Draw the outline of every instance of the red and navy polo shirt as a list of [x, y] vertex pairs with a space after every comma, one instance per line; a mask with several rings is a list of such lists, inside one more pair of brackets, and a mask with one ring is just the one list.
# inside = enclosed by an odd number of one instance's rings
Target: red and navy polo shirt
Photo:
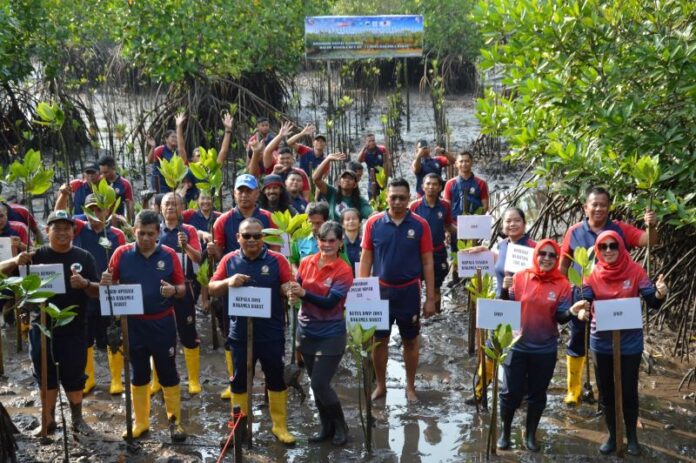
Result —
[[400, 285], [421, 277], [422, 271], [422, 254], [434, 251], [429, 224], [421, 217], [409, 211], [398, 226], [391, 218], [386, 211], [372, 216], [366, 222], [363, 236], [362, 249], [373, 251], [373, 274], [377, 275], [383, 282], [392, 285]]
[[[178, 234], [180, 231], [186, 233], [189, 244], [195, 249], [200, 252], [201, 250], [201, 244], [194, 226], [183, 223], [179, 224], [178, 226], [172, 229], [167, 228], [164, 222], [160, 224], [160, 232], [159, 243], [168, 246], [177, 252], [177, 254], [181, 254], [182, 250], [179, 245]], [[194, 278], [195, 274], [193, 270], [193, 263], [190, 258], [187, 257], [182, 263], [185, 267], [185, 276], [190, 279]]]
[[376, 145], [374, 150], [364, 150], [362, 155], [360, 156], [359, 161], [366, 163], [368, 169], [379, 167], [383, 167], [384, 161], [384, 155], [386, 151], [386, 147], [382, 145]]
[[[480, 178], [472, 174], [467, 180], [460, 175], [447, 181], [444, 191], [444, 198], [450, 202], [453, 216], [457, 216], [463, 213], [472, 214], [483, 205], [482, 201], [489, 198], [488, 184]], [[464, 195], [466, 195], [467, 201], [467, 210], [464, 212]]]
[[321, 156], [317, 157], [314, 149], [309, 147], [302, 144], [298, 144], [296, 150], [299, 156], [299, 166], [309, 177], [312, 173], [325, 158], [325, 156], [323, 153]]
[[[215, 221], [213, 233], [215, 244], [223, 250], [223, 255], [240, 248], [236, 236], [238, 232], [240, 223], [245, 219], [238, 207], [235, 208], [223, 214]], [[271, 218], [271, 213], [263, 209], [256, 207], [250, 217], [256, 218], [260, 220], [265, 228], [277, 228]]]
[[110, 185], [115, 191], [117, 196], [121, 198], [121, 201], [118, 208], [117, 213], [123, 215], [125, 210], [125, 206], [127, 201], [133, 201], [133, 192], [132, 187], [129, 181], [119, 175]]
[[87, 196], [92, 193], [92, 189], [91, 185], [87, 180], [83, 179], [75, 179], [70, 182], [70, 188], [73, 194], [74, 215], [82, 214], [83, 210], [83, 206], [85, 202]]
[[111, 249], [105, 249], [98, 241], [105, 236], [103, 231], [98, 233], [94, 231], [89, 223], [78, 219], [75, 222], [75, 231], [73, 241], [73, 245], [89, 252], [95, 258], [97, 272], [100, 274], [106, 270], [109, 260], [116, 248], [126, 244], [126, 239], [124, 233], [120, 230], [116, 228], [108, 226], [106, 228], [106, 236], [111, 245]]
[[410, 210], [427, 221], [430, 227], [433, 244], [433, 252], [440, 251], [445, 249], [445, 232], [447, 227], [454, 223], [452, 217], [449, 203], [442, 199], [438, 199], [433, 207], [429, 205], [424, 196], [415, 201], [409, 206]]
[[211, 226], [221, 214], [219, 211], [211, 211], [209, 219], [208, 217], [207, 219], [199, 209], [189, 209], [182, 212], [182, 216], [183, 222], [193, 226], [197, 230], [207, 232], [211, 230]]
[[624, 222], [619, 221], [607, 220], [603, 228], [596, 233], [591, 229], [587, 219], [581, 222], [573, 225], [568, 229], [564, 237], [561, 247], [561, 252], [563, 256], [568, 256], [573, 257], [574, 251], [577, 247], [583, 247], [591, 251], [595, 244], [597, 236], [603, 232], [608, 230], [612, 230], [619, 234], [623, 239], [627, 250], [639, 246], [641, 235], [646, 232]]
[[[166, 145], [160, 145], [154, 149], [154, 153], [155, 161], [154, 161], [151, 175], [152, 187], [156, 189], [159, 183], [159, 192], [164, 193], [172, 191], [172, 190], [167, 184], [163, 176], [159, 170], [159, 159], [163, 158], [170, 162], [173, 157], [179, 155], [174, 151], [170, 150]], [[187, 160], [184, 164], [188, 164]]]
[[416, 190], [419, 195], [423, 195], [422, 185], [423, 179], [428, 173], [434, 173], [441, 177], [442, 175], [442, 168], [449, 165], [449, 160], [444, 156], [435, 156], [433, 157], [429, 156], [421, 159], [421, 170], [416, 176]]
[[8, 221], [5, 226], [0, 232], [0, 237], [11, 237], [15, 236], [19, 237], [21, 242], [26, 245], [28, 244], [28, 229], [26, 225], [21, 222], [13, 221]]
[[35, 219], [28, 209], [22, 206], [15, 204], [11, 204], [4, 202], [0, 202], [7, 207], [8, 221], [13, 221], [20, 222], [26, 225], [30, 228], [36, 228], [37, 226]]
[[161, 279], [173, 285], [180, 285], [184, 283], [184, 277], [182, 268], [175, 251], [167, 246], [159, 244], [149, 257], [145, 257], [138, 248], [136, 242], [118, 247], [112, 256], [109, 266], [111, 270], [113, 281], [123, 284], [141, 284], [143, 295], [144, 311], [145, 315], [155, 315], [173, 309], [173, 299], [163, 297], [160, 291]]
[[[276, 341], [284, 339], [284, 309], [281, 299], [281, 285], [293, 279], [289, 263], [282, 254], [269, 250], [265, 246], [261, 253], [255, 259], [251, 260], [244, 256], [243, 251], [239, 249], [225, 255], [219, 264], [211, 280], [216, 281], [223, 280], [237, 273], [247, 275], [251, 277], [245, 286], [271, 288], [271, 319], [258, 318], [254, 319], [254, 342]], [[247, 325], [247, 317], [230, 317], [229, 339], [236, 341], [246, 341]]]

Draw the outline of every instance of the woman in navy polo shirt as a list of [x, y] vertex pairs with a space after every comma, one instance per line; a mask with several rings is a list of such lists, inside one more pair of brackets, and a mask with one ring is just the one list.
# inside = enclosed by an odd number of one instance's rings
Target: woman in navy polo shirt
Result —
[[341, 221], [344, 232], [343, 237], [343, 242], [346, 255], [349, 261], [355, 277], [356, 275], [356, 264], [360, 261], [362, 237], [361, 232], [360, 218], [359, 211], [354, 208], [348, 208], [341, 213]]
[[302, 307], [299, 313], [297, 331], [298, 349], [302, 353], [319, 413], [321, 425], [320, 432], [308, 438], [310, 442], [319, 442], [332, 438], [333, 445], [345, 445], [347, 438], [347, 429], [340, 401], [330, 382], [336, 371], [344, 352], [346, 343], [346, 326], [344, 318], [344, 307], [347, 294], [353, 283], [353, 273], [351, 268], [339, 255], [344, 229], [336, 222], [330, 221], [323, 224], [318, 232], [319, 252], [302, 260], [297, 273], [297, 281], [287, 294], [292, 302], [302, 298]]

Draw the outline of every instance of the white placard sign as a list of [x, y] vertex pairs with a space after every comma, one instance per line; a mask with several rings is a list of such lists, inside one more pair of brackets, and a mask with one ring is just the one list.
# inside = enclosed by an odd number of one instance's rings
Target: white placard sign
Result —
[[643, 325], [643, 320], [641, 312], [640, 298], [620, 298], [622, 299], [598, 300], [594, 300], [594, 314], [597, 331], [606, 331], [628, 329], [641, 329]]
[[347, 301], [351, 302], [356, 301], [360, 302], [365, 301], [375, 301], [380, 299], [379, 281], [377, 277], [369, 277], [365, 278], [355, 278], [347, 296]]
[[510, 243], [507, 248], [505, 260], [504, 271], [514, 273], [533, 267], [533, 262], [534, 248]]
[[481, 268], [483, 274], [488, 273], [491, 275], [495, 275], [494, 264], [494, 254], [490, 251], [484, 251], [476, 253], [470, 253], [463, 251], [457, 253], [458, 265], [458, 276], [464, 278], [475, 277], [477, 268]]
[[489, 239], [491, 235], [491, 230], [493, 219], [491, 215], [461, 215], [457, 217], [457, 239]]
[[[142, 289], [141, 284], [123, 284], [121, 285], [110, 285], [107, 291], [107, 286], [99, 286], [100, 311], [102, 316], [109, 316], [112, 308], [114, 315], [140, 315], [144, 314], [144, 307]], [[109, 292], [111, 299], [111, 306], [109, 302]]]
[[359, 301], [353, 300], [346, 302], [346, 316], [347, 322], [353, 324], [360, 323], [363, 329], [368, 329], [375, 326], [377, 330], [387, 330], [389, 327], [389, 300], [363, 300]]
[[[35, 264], [29, 266], [29, 273], [38, 275], [42, 279], [48, 278], [55, 274], [56, 276], [47, 284], [43, 286], [43, 290], [51, 291], [57, 294], [66, 294], [66, 289], [63, 268], [63, 264]], [[22, 264], [19, 268], [20, 276], [25, 277], [26, 275], [26, 266]]]
[[231, 316], [237, 316], [259, 318], [271, 318], [271, 306], [272, 302], [271, 293], [271, 288], [251, 287], [237, 287], [239, 288], [230, 287], [228, 293], [228, 314]]
[[0, 262], [13, 258], [12, 247], [12, 239], [9, 237], [0, 237]]
[[280, 253], [287, 258], [290, 257], [291, 253], [290, 243], [289, 238], [287, 233], [282, 233], [281, 237], [283, 241], [283, 243], [280, 248]]
[[487, 329], [496, 329], [499, 324], [510, 324], [512, 329], [516, 330], [520, 329], [521, 319], [521, 303], [518, 301], [508, 301], [492, 299], [477, 299], [476, 324], [476, 328]]

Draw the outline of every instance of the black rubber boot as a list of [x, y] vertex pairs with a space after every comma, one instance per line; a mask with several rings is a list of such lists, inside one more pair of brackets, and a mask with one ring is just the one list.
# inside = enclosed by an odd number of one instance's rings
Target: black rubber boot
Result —
[[513, 420], [514, 414], [514, 410], [510, 410], [501, 406], [500, 411], [500, 419], [502, 423], [502, 433], [498, 440], [496, 445], [498, 449], [504, 450], [508, 450], [511, 444], [510, 440], [511, 432], [511, 425]]
[[613, 453], [616, 449], [616, 425], [614, 415], [614, 409], [610, 410], [605, 408], [603, 410], [606, 423], [609, 433], [609, 435], [603, 444], [599, 448], [600, 453], [607, 455]]
[[624, 421], [626, 428], [627, 446], [626, 451], [629, 455], [636, 456], [641, 455], [641, 450], [637, 436], [637, 424], [638, 416], [637, 409], [635, 411], [631, 410], [624, 414]]
[[348, 431], [340, 401], [336, 403], [325, 407], [327, 413], [330, 420], [333, 424], [334, 430], [332, 441], [333, 445], [338, 446], [345, 445], [347, 441]]
[[335, 432], [334, 424], [329, 415], [327, 411], [324, 407], [319, 400], [315, 400], [316, 405], [319, 412], [320, 426], [320, 430], [308, 438], [308, 442], [315, 443], [322, 442], [329, 439], [333, 437]]
[[526, 420], [525, 443], [527, 449], [533, 452], [537, 452], [541, 449], [536, 440], [536, 432], [544, 409], [545, 408], [537, 405], [528, 405]]
[[72, 423], [72, 431], [76, 433], [83, 434], [91, 434], [92, 430], [82, 418], [82, 403], [74, 404], [70, 403], [70, 407]]

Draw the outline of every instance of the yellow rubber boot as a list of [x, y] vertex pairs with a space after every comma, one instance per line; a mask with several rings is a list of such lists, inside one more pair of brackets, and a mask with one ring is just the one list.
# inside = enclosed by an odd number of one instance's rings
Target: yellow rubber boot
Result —
[[[482, 378], [483, 374], [481, 365], [479, 363], [478, 374], [478, 380], [475, 387], [475, 395], [477, 400], [481, 400], [483, 391], [483, 385]], [[486, 375], [485, 382], [486, 388], [492, 380], [493, 374], [493, 368], [494, 368], [492, 360], [486, 357]]]
[[563, 402], [568, 405], [577, 405], [580, 401], [582, 385], [582, 373], [585, 360], [585, 357], [573, 357], [568, 355], [566, 356], [567, 362], [567, 394]]
[[[232, 358], [232, 350], [226, 350], [225, 353], [226, 362], [228, 375], [228, 381], [234, 374], [234, 368]], [[222, 400], [231, 400], [232, 394], [229, 384], [226, 389], [219, 395]]]
[[154, 395], [162, 389], [162, 386], [160, 385], [155, 365], [153, 359], [151, 359], [151, 381], [149, 387], [149, 391], [150, 395]]
[[234, 409], [235, 405], [239, 405], [242, 411], [245, 415], [249, 415], [248, 406], [248, 397], [247, 393], [232, 393], [230, 402], [232, 412]]
[[188, 371], [188, 391], [190, 395], [195, 395], [201, 393], [201, 388], [199, 376], [200, 376], [200, 346], [192, 349], [184, 348], [185, 363]]
[[112, 353], [111, 349], [107, 350], [109, 367], [111, 375], [111, 382], [109, 392], [113, 395], [118, 395], [124, 392], [123, 382], [122, 381], [123, 361], [123, 357], [120, 352]]
[[85, 373], [87, 377], [83, 390], [83, 394], [87, 394], [94, 388], [96, 384], [95, 380], [94, 365], [94, 347], [88, 347], [87, 352], [87, 360], [85, 369]]
[[[131, 386], [131, 389], [135, 421], [133, 429], [133, 437], [137, 438], [149, 431], [150, 399], [148, 384], [140, 386]], [[127, 431], [122, 434], [124, 439], [127, 438]]]
[[268, 390], [269, 404], [270, 413], [273, 425], [272, 429], [272, 433], [277, 437], [279, 441], [285, 444], [290, 445], [294, 444], [296, 440], [294, 436], [290, 434], [287, 428], [287, 400], [288, 394], [287, 389], [283, 391], [274, 391]]
[[181, 398], [180, 385], [168, 387], [162, 387], [165, 405], [166, 410], [169, 422], [170, 435], [172, 442], [183, 442], [186, 440], [187, 436], [181, 425]]

